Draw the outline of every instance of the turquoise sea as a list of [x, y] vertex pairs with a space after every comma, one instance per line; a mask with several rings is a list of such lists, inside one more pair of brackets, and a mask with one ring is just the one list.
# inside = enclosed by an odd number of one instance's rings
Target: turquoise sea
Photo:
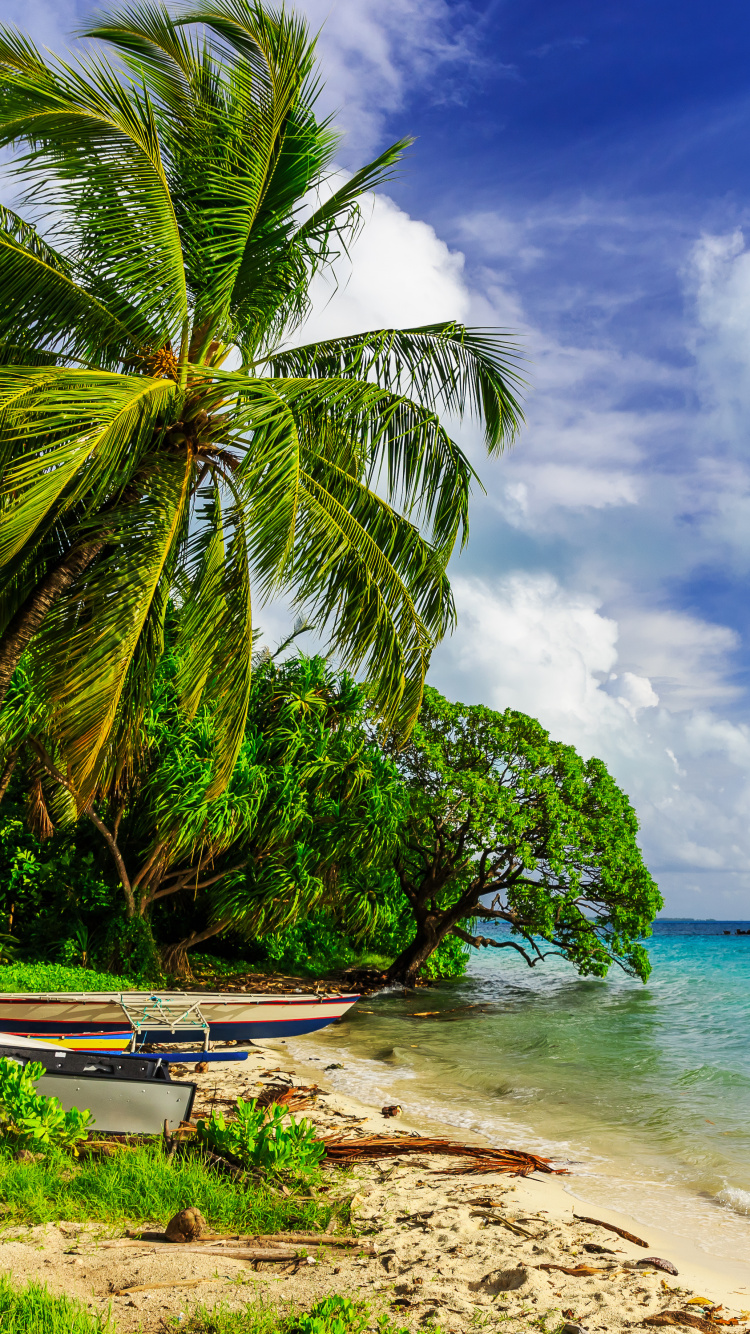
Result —
[[750, 923], [736, 922], [658, 921], [648, 945], [654, 968], [646, 986], [613, 970], [606, 981], [578, 978], [571, 966], [555, 959], [530, 969], [512, 949], [486, 950], [475, 956], [465, 977], [408, 995], [384, 993], [362, 1001], [345, 1021], [311, 1038], [288, 1043], [293, 1053], [344, 1066], [325, 1075], [328, 1084], [372, 1102], [399, 1101], [411, 1115], [478, 1131], [493, 1141], [545, 1152], [574, 1168], [576, 1195], [626, 1211], [634, 1218], [698, 1239], [706, 1252], [750, 1260], [750, 933]]

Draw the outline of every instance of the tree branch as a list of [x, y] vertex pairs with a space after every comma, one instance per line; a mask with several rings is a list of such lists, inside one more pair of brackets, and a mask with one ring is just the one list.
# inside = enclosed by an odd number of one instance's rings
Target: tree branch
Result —
[[483, 936], [474, 936], [455, 925], [452, 929], [452, 934], [470, 945], [475, 947], [513, 948], [523, 956], [529, 967], [534, 967], [536, 963], [546, 956], [539, 954], [536, 959], [530, 957], [526, 951], [517, 942], [511, 941], [499, 942]]

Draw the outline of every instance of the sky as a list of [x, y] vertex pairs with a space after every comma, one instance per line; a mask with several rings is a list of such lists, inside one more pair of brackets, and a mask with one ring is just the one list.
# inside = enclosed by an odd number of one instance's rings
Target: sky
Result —
[[[450, 318], [511, 330], [524, 347], [527, 424], [510, 453], [488, 461], [476, 426], [465, 422], [459, 434], [486, 487], [473, 498], [470, 545], [451, 569], [459, 616], [457, 630], [434, 653], [429, 681], [453, 699], [523, 710], [539, 718], [555, 737], [603, 759], [636, 805], [645, 857], [666, 898], [665, 915], [750, 919], [750, 449], [750, 9], [738, 0], [707, 9], [703, 0], [475, 0], [302, 0], [297, 6], [320, 32], [321, 106], [341, 129], [340, 168], [350, 171], [401, 136], [416, 138], [398, 178], [368, 203], [366, 224], [334, 289], [319, 282], [305, 338]], [[90, 10], [75, 0], [4, 0], [3, 17], [57, 50]]]

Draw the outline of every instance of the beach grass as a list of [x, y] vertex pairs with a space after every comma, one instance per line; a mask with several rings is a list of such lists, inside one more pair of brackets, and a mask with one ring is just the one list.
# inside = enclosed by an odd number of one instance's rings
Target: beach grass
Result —
[[44, 1285], [33, 1281], [22, 1287], [15, 1286], [5, 1274], [0, 1279], [0, 1329], [3, 1334], [115, 1334], [114, 1326], [109, 1317], [102, 1317], [91, 1313], [75, 1299], [64, 1295], [52, 1295]]
[[75, 1222], [94, 1221], [118, 1227], [150, 1223], [165, 1225], [174, 1214], [187, 1207], [199, 1208], [212, 1230], [252, 1234], [325, 1228], [331, 1216], [331, 1206], [301, 1197], [298, 1191], [284, 1196], [262, 1183], [239, 1182], [220, 1173], [198, 1154], [179, 1156], [169, 1162], [158, 1144], [125, 1150], [113, 1157], [79, 1162], [65, 1154], [49, 1153], [35, 1162], [17, 1161], [9, 1151], [0, 1149], [0, 1218], [3, 1223], [34, 1225], [60, 1221]]
[[[210, 1308], [200, 1306], [194, 1309], [187, 1322], [179, 1325], [184, 1334], [360, 1334], [367, 1329], [377, 1329], [378, 1334], [410, 1334], [404, 1327], [396, 1327], [389, 1316], [383, 1314], [374, 1320], [367, 1303], [332, 1294], [315, 1303], [308, 1311], [294, 1312], [282, 1318], [277, 1307], [260, 1302], [248, 1305], [239, 1311], [220, 1305]], [[429, 1334], [440, 1334], [439, 1327], [432, 1325]]]

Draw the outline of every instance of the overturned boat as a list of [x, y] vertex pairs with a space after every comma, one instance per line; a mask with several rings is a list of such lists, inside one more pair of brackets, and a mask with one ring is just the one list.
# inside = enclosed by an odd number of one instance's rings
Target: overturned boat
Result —
[[212, 1041], [246, 1041], [295, 1036], [314, 1032], [342, 1017], [357, 1001], [360, 995], [339, 993], [280, 995], [244, 993], [131, 992], [107, 993], [0, 993], [0, 1034], [44, 1039], [81, 1051], [132, 1051], [146, 1043], [200, 1041], [207, 1052]]
[[96, 1133], [158, 1134], [167, 1122], [175, 1126], [190, 1119], [196, 1088], [193, 1082], [171, 1080], [168, 1063], [161, 1056], [151, 1057], [132, 1055], [87, 1053], [57, 1047], [51, 1043], [33, 1039], [20, 1040], [3, 1034], [0, 1038], [0, 1056], [22, 1064], [40, 1063], [45, 1070], [35, 1086], [41, 1095], [58, 1098], [64, 1110], [90, 1110]]

